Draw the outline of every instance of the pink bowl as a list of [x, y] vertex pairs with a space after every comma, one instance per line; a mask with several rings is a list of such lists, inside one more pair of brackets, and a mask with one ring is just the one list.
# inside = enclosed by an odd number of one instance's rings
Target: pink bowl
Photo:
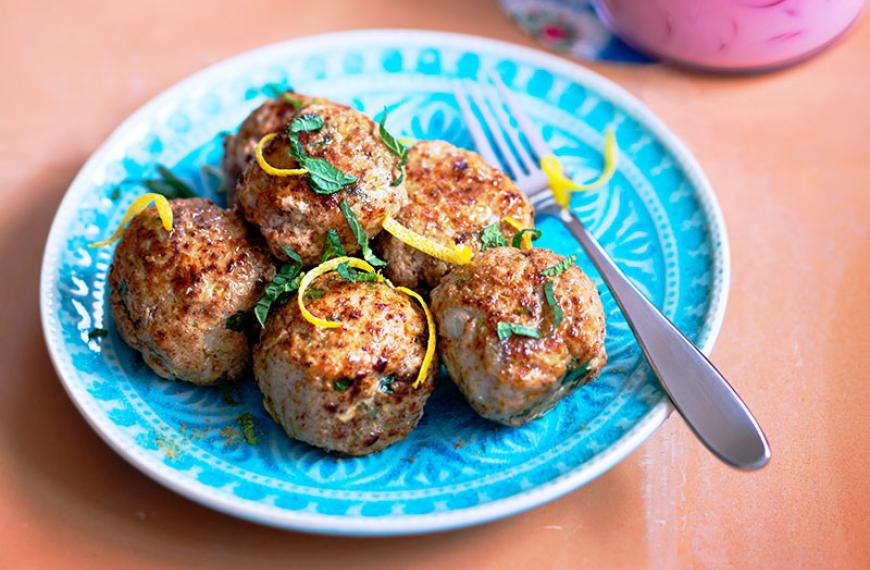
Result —
[[707, 69], [733, 71], [765, 70], [794, 63], [812, 55], [833, 42], [854, 22], [861, 10], [863, 0], [595, 0], [596, 8], [602, 20], [625, 42], [646, 53], [681, 64]]

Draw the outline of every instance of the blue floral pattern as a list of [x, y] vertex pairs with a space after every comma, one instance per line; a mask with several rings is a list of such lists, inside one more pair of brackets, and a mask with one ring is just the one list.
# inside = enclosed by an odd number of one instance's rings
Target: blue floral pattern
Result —
[[[582, 388], [545, 417], [519, 429], [499, 426], [477, 417], [443, 374], [418, 427], [405, 441], [366, 458], [338, 458], [287, 438], [264, 410], [254, 382], [243, 383], [238, 405], [227, 404], [219, 390], [160, 380], [118, 336], [105, 303], [112, 248], [88, 249], [86, 244], [108, 234], [141, 188], [124, 182], [150, 176], [159, 162], [168, 165], [202, 194], [222, 201], [219, 170], [223, 130], [232, 130], [264, 97], [264, 85], [277, 84], [346, 102], [373, 116], [386, 106], [396, 106], [390, 117], [391, 130], [409, 137], [445, 139], [464, 147], [473, 147], [451, 92], [451, 81], [496, 70], [514, 92], [572, 174], [586, 180], [601, 168], [603, 129], [614, 126], [622, 155], [618, 172], [604, 191], [575, 195], [572, 205], [623, 269], [689, 336], [708, 348], [720, 323], [727, 280], [727, 246], [717, 207], [702, 173], [680, 144], [635, 100], [604, 80], [548, 56], [496, 42], [440, 34], [364, 32], [286, 43], [243, 55], [193, 77], [147, 105], [123, 125], [83, 168], [60, 208], [50, 236], [43, 269], [42, 294], [44, 327], [52, 356], [70, 395], [98, 432], [125, 457], [163, 483], [191, 497], [225, 511], [279, 526], [334, 533], [391, 534], [448, 528], [487, 520], [539, 504], [586, 482], [626, 455], [657, 427], [671, 409], [609, 292], [568, 233], [553, 219], [538, 220], [545, 237], [537, 243], [565, 254], [578, 253], [580, 266], [598, 283], [607, 316], [608, 364], [599, 380]], [[236, 425], [238, 415], [252, 412], [260, 444], [247, 444]], [[110, 329], [105, 339], [87, 338], [94, 326]]]

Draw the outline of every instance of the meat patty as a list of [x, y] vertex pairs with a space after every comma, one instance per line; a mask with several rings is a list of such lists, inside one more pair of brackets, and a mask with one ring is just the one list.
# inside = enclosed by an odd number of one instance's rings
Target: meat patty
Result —
[[432, 391], [438, 367], [437, 361], [432, 363], [426, 381], [416, 389], [412, 387], [424, 359], [428, 335], [426, 320], [421, 308], [410, 298], [382, 283], [351, 283], [334, 274], [327, 274], [314, 281], [307, 297], [306, 306], [314, 315], [343, 322], [343, 327], [333, 329], [319, 328], [304, 320], [295, 300], [272, 312], [254, 352], [254, 373], [264, 397], [264, 405], [289, 436], [327, 450], [352, 455], [364, 455], [381, 450], [407, 436], [420, 421], [425, 403]]
[[[605, 321], [599, 296], [593, 282], [574, 264], [556, 276], [545, 276], [541, 271], [560, 263], [564, 257], [545, 249], [522, 250], [510, 247], [498, 247], [477, 254], [470, 264], [453, 269], [431, 293], [433, 311], [438, 327], [440, 352], [449, 374], [474, 409], [483, 417], [512, 426], [524, 424], [542, 415], [577, 388], [595, 378], [606, 362], [605, 342]], [[513, 334], [504, 340], [499, 340], [498, 327], [500, 322], [524, 325], [541, 333], [538, 339]], [[546, 300], [545, 287], [546, 281], [552, 281], [554, 297], [564, 316], [562, 321], [554, 331], [555, 313]]]
[[[482, 230], [493, 223], [499, 223], [504, 237], [510, 242], [516, 230], [501, 221], [503, 217], [512, 217], [526, 227], [534, 227], [534, 210], [525, 196], [503, 172], [485, 163], [479, 155], [442, 141], [421, 141], [409, 149], [405, 183], [408, 190], [408, 204], [395, 215], [396, 220], [406, 227], [439, 243], [447, 245], [465, 244], [475, 251], [480, 250]], [[434, 258], [404, 244], [388, 233], [383, 233], [378, 237], [377, 248], [388, 263], [385, 273], [394, 283], [408, 287], [433, 288], [451, 268], [450, 264]]]
[[[254, 161], [244, 172], [236, 188], [237, 196], [247, 219], [259, 227], [275, 256], [286, 259], [281, 247], [288, 246], [298, 253], [308, 266], [319, 262], [328, 230], [336, 229], [346, 251], [351, 254], [360, 250], [339, 207], [341, 201], [346, 201], [357, 218], [367, 236], [371, 238], [381, 231], [383, 219], [395, 213], [404, 205], [407, 196], [404, 184], [392, 185], [398, 177], [399, 160], [381, 140], [377, 124], [363, 114], [347, 106], [325, 103], [316, 103], [308, 106], [300, 113], [318, 115], [324, 120], [324, 127], [318, 131], [301, 133], [299, 139], [308, 156], [323, 159], [343, 172], [356, 177], [358, 181], [332, 194], [317, 194], [309, 185], [307, 176], [274, 176], [267, 173]], [[268, 163], [278, 168], [299, 168], [289, 153], [290, 141], [283, 133], [265, 149], [264, 156]]]
[[198, 199], [172, 200], [173, 228], [170, 233], [164, 229], [154, 207], [150, 207], [130, 222], [116, 248], [109, 276], [111, 310], [120, 335], [127, 344], [141, 352], [144, 360], [158, 375], [204, 385], [241, 378], [250, 366], [250, 351], [245, 331], [227, 329], [227, 319], [241, 311], [251, 311], [261, 295], [264, 287], [274, 275], [274, 265], [261, 238], [237, 213], [224, 210], [210, 201]]
[[228, 193], [227, 197], [229, 206], [235, 205], [235, 186], [245, 168], [254, 158], [256, 145], [263, 136], [280, 131], [285, 128], [299, 107], [318, 101], [322, 102], [326, 100], [288, 91], [276, 97], [269, 99], [257, 108], [242, 122], [237, 133], [226, 137], [224, 141], [224, 151], [222, 166], [227, 178], [226, 188]]

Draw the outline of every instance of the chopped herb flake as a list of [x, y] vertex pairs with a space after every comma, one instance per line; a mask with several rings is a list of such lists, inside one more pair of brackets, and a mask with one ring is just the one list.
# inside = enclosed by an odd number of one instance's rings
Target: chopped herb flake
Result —
[[581, 384], [583, 380], [587, 377], [589, 372], [591, 361], [587, 361], [583, 363], [576, 369], [566, 374], [562, 380], [562, 385], [569, 385], [570, 388], [574, 388]]
[[552, 330], [550, 334], [552, 335], [561, 323], [564, 315], [555, 298], [552, 281], [547, 281], [544, 286], [544, 291], [547, 303], [550, 306], [554, 313], [554, 320]]
[[374, 267], [384, 267], [386, 263], [375, 255], [369, 245], [368, 237], [365, 233], [360, 223], [353, 212], [349, 204], [343, 199], [339, 205], [351, 231], [360, 247], [363, 258]]
[[480, 236], [481, 242], [481, 251], [497, 247], [506, 247], [508, 244], [501, 232], [498, 221], [484, 228]]
[[250, 324], [252, 316], [249, 311], [239, 311], [226, 319], [225, 328], [233, 331], [242, 332], [246, 330]]
[[506, 340], [512, 335], [523, 336], [537, 339], [542, 337], [539, 331], [534, 328], [518, 324], [501, 321], [497, 325], [497, 332], [499, 340], [502, 341]]
[[286, 91], [280, 95], [284, 101], [292, 105], [295, 109], [299, 110], [306, 106], [308, 102], [291, 91]]
[[540, 238], [542, 234], [540, 230], [533, 228], [523, 228], [515, 234], [512, 240], [512, 247], [520, 249], [522, 243], [523, 234], [530, 233], [530, 240], [533, 242]]
[[333, 387], [336, 392], [344, 392], [355, 382], [351, 379], [343, 378], [337, 380], [333, 382]]
[[378, 384], [378, 390], [383, 393], [390, 394], [394, 394], [393, 384], [395, 383], [396, 378], [392, 375], [380, 378]]
[[314, 299], [319, 299], [323, 297], [325, 293], [323, 290], [318, 289], [309, 287], [309, 288], [305, 290], [305, 296]]
[[256, 435], [255, 422], [253, 415], [247, 412], [238, 416], [236, 421], [241, 428], [243, 436], [246, 442], [251, 445], [257, 445], [259, 441]]
[[239, 398], [240, 394], [238, 385], [230, 382], [228, 374], [224, 373], [218, 380], [218, 386], [221, 392], [224, 402], [230, 405], [239, 405]]
[[88, 336], [88, 340], [94, 340], [99, 338], [103, 338], [109, 335], [109, 330], [102, 328], [94, 328], [89, 331]]
[[563, 272], [573, 265], [577, 257], [576, 253], [566, 258], [562, 261], [556, 264], [541, 271], [541, 274], [545, 276], [555, 276]]

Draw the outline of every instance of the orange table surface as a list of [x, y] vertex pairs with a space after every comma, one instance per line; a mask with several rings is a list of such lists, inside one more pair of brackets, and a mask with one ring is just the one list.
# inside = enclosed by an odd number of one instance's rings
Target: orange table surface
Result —
[[732, 247], [731, 294], [724, 327], [712, 357], [757, 415], [772, 441], [773, 460], [764, 471], [743, 474], [713, 460], [676, 415], [625, 461], [590, 484], [546, 506], [488, 525], [435, 535], [388, 539], [343, 539], [286, 532], [237, 520], [194, 504], [151, 481], [110, 450], [86, 424], [66, 396], [49, 361], [38, 319], [38, 270], [50, 222], [63, 193], [82, 164], [119, 122], [147, 100], [187, 75], [235, 53], [275, 41], [331, 30], [373, 27], [426, 28], [470, 33], [533, 45], [492, 3], [467, 0], [414, 1], [196, 2], [13, 2], [3, 0], [0, 21], [0, 197], [0, 328], [0, 568], [253, 568], [257, 567], [414, 568], [870, 568], [870, 229], [870, 22], [866, 17], [835, 47], [803, 65], [772, 74], [746, 77], [701, 76], [660, 65], [630, 66], [587, 64], [645, 101], [690, 146], [712, 180], [724, 212]]

